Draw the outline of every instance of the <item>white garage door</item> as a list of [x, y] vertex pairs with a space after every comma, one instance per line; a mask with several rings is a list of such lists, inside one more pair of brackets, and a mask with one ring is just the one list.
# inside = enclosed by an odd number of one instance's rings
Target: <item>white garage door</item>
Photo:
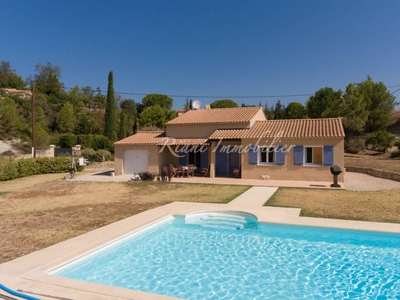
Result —
[[148, 170], [148, 151], [146, 150], [124, 150], [124, 173], [127, 174], [137, 174], [143, 171], [144, 172]]

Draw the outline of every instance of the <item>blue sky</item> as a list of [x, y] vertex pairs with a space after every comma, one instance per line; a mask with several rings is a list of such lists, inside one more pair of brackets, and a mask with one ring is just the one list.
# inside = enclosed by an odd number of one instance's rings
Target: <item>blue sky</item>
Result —
[[[0, 0], [2, 30], [0, 48], [0, 60], [9, 61], [14, 69], [24, 78], [34, 73], [35, 65], [49, 62], [60, 67], [62, 72], [61, 80], [67, 88], [76, 85], [98, 87], [106, 91], [108, 71], [114, 70], [114, 87], [116, 92], [153, 93], [189, 96], [193, 99], [199, 99], [203, 105], [226, 96], [265, 96], [257, 98], [232, 98], [239, 104], [275, 103], [278, 98], [285, 104], [294, 101], [305, 102], [308, 96], [286, 97], [264, 97], [274, 95], [313, 94], [319, 89], [326, 86], [343, 90], [348, 83], [364, 81], [369, 74], [376, 81], [383, 81], [393, 93], [400, 85], [400, 1], [337, 0], [333, 1], [316, 0], [280, 1], [190, 1], [100, 1], [53, 1], [12, 1]], [[173, 97], [175, 110], [184, 105], [186, 97]], [[139, 95], [122, 95], [140, 101], [144, 97]], [[218, 96], [214, 98], [199, 98], [194, 96]]]

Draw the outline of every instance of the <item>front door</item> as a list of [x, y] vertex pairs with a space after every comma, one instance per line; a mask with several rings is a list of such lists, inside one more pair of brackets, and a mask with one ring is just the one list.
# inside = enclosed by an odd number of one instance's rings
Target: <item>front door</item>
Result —
[[240, 168], [240, 153], [237, 151], [233, 151], [233, 146], [223, 146], [219, 145], [217, 149], [216, 154], [216, 166], [215, 173], [216, 171], [216, 176], [222, 176], [220, 177], [229, 176], [233, 174], [233, 170], [237, 168]]

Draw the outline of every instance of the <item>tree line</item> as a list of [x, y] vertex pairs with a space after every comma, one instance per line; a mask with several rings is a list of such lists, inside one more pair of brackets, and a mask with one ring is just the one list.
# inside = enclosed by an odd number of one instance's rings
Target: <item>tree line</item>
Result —
[[[61, 134], [88, 135], [104, 135], [112, 142], [126, 137], [140, 130], [165, 129], [165, 123], [176, 117], [177, 113], [173, 109], [173, 99], [164, 94], [149, 94], [142, 98], [140, 103], [131, 98], [125, 98], [114, 91], [113, 71], [109, 72], [107, 94], [98, 87], [94, 89], [90, 86], [65, 88], [61, 80], [61, 68], [48, 63], [35, 65], [35, 73], [24, 80], [11, 66], [9, 62], [3, 61], [0, 64], [0, 127], [1, 138], [18, 137], [27, 142], [31, 142], [31, 100], [20, 96], [6, 93], [3, 88], [30, 89], [33, 82], [35, 83], [35, 91], [36, 133], [38, 146], [46, 146], [50, 143], [56, 144]], [[303, 104], [295, 101], [285, 105], [279, 100], [273, 105], [259, 103], [263, 108], [266, 117], [271, 120], [282, 119], [324, 118], [341, 117], [346, 135], [346, 151], [356, 152], [362, 149], [366, 143], [377, 148], [384, 148], [391, 143], [394, 137], [385, 131], [392, 112], [397, 104], [396, 99], [382, 82], [375, 82], [368, 76], [366, 80], [359, 83], [351, 83], [347, 85], [345, 91], [333, 89], [329, 87], [321, 88]], [[211, 108], [240, 107], [233, 99], [221, 99], [210, 103]], [[192, 99], [187, 99], [184, 107], [186, 111], [192, 109]], [[248, 105], [241, 103], [242, 107]]]
[[[306, 100], [304, 105], [299, 102], [291, 102], [286, 105], [279, 100], [274, 104], [270, 105], [266, 103], [259, 102], [258, 106], [262, 106], [267, 120], [290, 119], [323, 118], [334, 118], [341, 117], [345, 133], [345, 150], [348, 152], [357, 153], [368, 146], [375, 150], [384, 151], [391, 146], [395, 138], [393, 135], [386, 131], [392, 112], [398, 103], [395, 96], [389, 91], [383, 82], [374, 82], [369, 75], [366, 80], [359, 83], [351, 83], [347, 85], [345, 91], [339, 89], [335, 90], [329, 87], [325, 87], [320, 89]], [[211, 108], [229, 108], [240, 107], [237, 103], [231, 99], [221, 99], [211, 103]], [[187, 100], [185, 107], [191, 108], [191, 101]], [[242, 103], [241, 107], [250, 106]]]
[[98, 86], [95, 90], [91, 86], [66, 88], [61, 80], [61, 70], [59, 66], [54, 66], [49, 62], [44, 65], [38, 63], [35, 67], [35, 73], [24, 80], [11, 66], [9, 62], [1, 61], [0, 66], [0, 117], [0, 137], [4, 139], [11, 137], [17, 137], [30, 143], [31, 137], [32, 108], [30, 99], [14, 94], [8, 93], [3, 89], [10, 88], [30, 90], [33, 83], [35, 83], [35, 96], [36, 134], [38, 147], [46, 146], [50, 143], [58, 143], [60, 135], [66, 134], [83, 135], [103, 135], [109, 138], [110, 142], [125, 138], [138, 130], [151, 130], [164, 128], [166, 122], [176, 117], [176, 113], [172, 108], [174, 99], [162, 94], [151, 94], [144, 96], [140, 103], [130, 98], [125, 98], [114, 92], [113, 83], [113, 72], [109, 72], [107, 95]]

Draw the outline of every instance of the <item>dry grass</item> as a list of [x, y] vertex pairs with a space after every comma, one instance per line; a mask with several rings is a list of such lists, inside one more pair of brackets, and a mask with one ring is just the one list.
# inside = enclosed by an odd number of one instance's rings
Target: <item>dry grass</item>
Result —
[[385, 171], [400, 173], [400, 158], [389, 158], [387, 154], [377, 156], [365, 155], [352, 155], [346, 154], [345, 159], [345, 167], [357, 167], [370, 168], [377, 169]]
[[0, 182], [0, 250], [0, 263], [13, 259], [62, 241], [158, 206], [164, 205], [176, 201], [227, 203], [250, 187], [241, 186], [228, 186], [153, 182], [111, 183], [89, 182], [68, 182], [60, 180], [68, 174], [49, 174], [18, 179], [6, 182]]
[[267, 206], [276, 206], [301, 208], [301, 216], [355, 220], [400, 223], [400, 199], [398, 190], [391, 190], [368, 192], [363, 192], [339, 190], [312, 189], [280, 188], [266, 203]]

